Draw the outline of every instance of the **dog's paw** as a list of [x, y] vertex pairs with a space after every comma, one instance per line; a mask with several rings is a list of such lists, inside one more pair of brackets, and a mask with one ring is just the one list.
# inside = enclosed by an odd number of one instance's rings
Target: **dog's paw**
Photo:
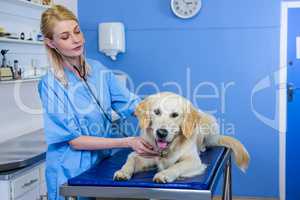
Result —
[[115, 172], [113, 178], [115, 180], [120, 181], [124, 180], [128, 180], [132, 177], [131, 176], [130, 174], [125, 172], [126, 171], [119, 170]]
[[160, 172], [156, 174], [155, 175], [153, 179], [154, 182], [161, 183], [167, 183], [172, 182], [177, 178], [174, 176], [171, 175], [173, 174], [169, 174], [163, 171]]
[[207, 165], [203, 163], [199, 166], [199, 174], [203, 174], [205, 171], [207, 167]]
[[203, 153], [207, 150], [205, 146], [200, 148], [200, 152]]

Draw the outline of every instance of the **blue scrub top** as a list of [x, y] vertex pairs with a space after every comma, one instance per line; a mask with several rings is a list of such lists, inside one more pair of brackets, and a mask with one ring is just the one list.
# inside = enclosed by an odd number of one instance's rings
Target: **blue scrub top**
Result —
[[[63, 199], [59, 194], [59, 186], [66, 182], [70, 178], [80, 174], [88, 169], [98, 161], [111, 154], [112, 150], [96, 150], [92, 151], [72, 149], [68, 142], [80, 136], [84, 136], [107, 137], [107, 138], [116, 137], [111, 128], [110, 124], [89, 92], [82, 80], [65, 66], [64, 71], [68, 81], [68, 86], [64, 87], [54, 76], [54, 74], [50, 71], [41, 79], [38, 85], [38, 89], [44, 111], [43, 115], [44, 119], [44, 130], [48, 147], [46, 155], [46, 178], [49, 200], [54, 200]], [[120, 117], [124, 119], [132, 115], [140, 99], [134, 95], [122, 85], [114, 75], [112, 71], [108, 69], [99, 62], [95, 60], [87, 59], [87, 62], [90, 66], [90, 72], [87, 78], [87, 81], [95, 95], [98, 99], [106, 112], [111, 118], [111, 114], [112, 109], [118, 113]]]

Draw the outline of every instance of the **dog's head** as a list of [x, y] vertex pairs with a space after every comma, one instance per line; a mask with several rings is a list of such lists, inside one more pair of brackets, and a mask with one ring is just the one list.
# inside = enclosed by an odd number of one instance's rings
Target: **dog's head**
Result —
[[140, 103], [135, 110], [135, 114], [138, 118], [141, 129], [150, 134], [149, 136], [154, 139], [159, 150], [165, 150], [174, 139], [174, 138], [178, 136], [182, 136], [186, 139], [190, 138], [194, 132], [194, 130], [199, 123], [201, 117], [199, 113], [192, 105], [189, 101], [182, 97], [176, 94], [168, 92], [164, 92], [149, 96]]

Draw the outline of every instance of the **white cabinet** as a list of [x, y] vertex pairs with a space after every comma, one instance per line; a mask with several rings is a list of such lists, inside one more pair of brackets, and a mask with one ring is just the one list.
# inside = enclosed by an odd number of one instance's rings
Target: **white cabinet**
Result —
[[23, 195], [18, 198], [13, 199], [16, 200], [39, 200], [41, 199], [39, 194], [39, 190], [36, 186], [36, 188], [34, 188], [26, 193], [26, 194]]
[[34, 166], [31, 166], [25, 168], [27, 169], [22, 169], [22, 172], [13, 172], [16, 174], [12, 179], [6, 180], [0, 180], [0, 184], [1, 200], [36, 200], [45, 199], [46, 195], [47, 195], [45, 179], [45, 166], [44, 162], [42, 162]]
[[44, 162], [40, 165], [39, 169], [40, 179], [39, 191], [41, 198], [41, 200], [45, 199], [41, 197], [47, 197], [46, 179], [45, 178], [45, 162]]
[[10, 196], [11, 198], [10, 190], [11, 192], [10, 186], [10, 182], [8, 181], [4, 181], [0, 180], [0, 187], [1, 199], [6, 200], [11, 199]]
[[[28, 193], [36, 188], [39, 188], [39, 183], [40, 179], [39, 174], [39, 167], [38, 169], [37, 167], [32, 169], [23, 175], [11, 181], [11, 193], [12, 199], [17, 199], [23, 196], [24, 196], [24, 194]], [[37, 199], [38, 196], [33, 196], [32, 195], [32, 199]], [[37, 195], [40, 193], [38, 191]]]

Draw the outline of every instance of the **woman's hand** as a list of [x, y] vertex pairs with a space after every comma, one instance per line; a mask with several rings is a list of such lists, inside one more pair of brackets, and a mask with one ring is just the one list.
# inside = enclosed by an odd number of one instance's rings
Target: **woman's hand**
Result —
[[155, 151], [154, 152], [154, 147], [141, 137], [129, 137], [129, 143], [128, 141], [129, 147], [130, 147], [139, 155], [145, 157], [152, 157], [159, 156], [159, 153]]

